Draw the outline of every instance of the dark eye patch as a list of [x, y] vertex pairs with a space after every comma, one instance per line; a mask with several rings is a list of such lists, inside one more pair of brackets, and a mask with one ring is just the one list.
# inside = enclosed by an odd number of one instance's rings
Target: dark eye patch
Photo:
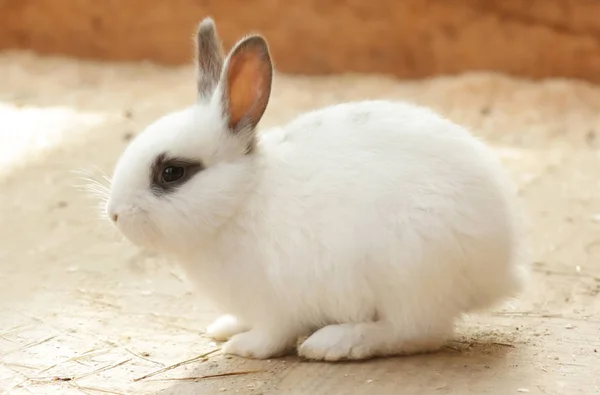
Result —
[[164, 153], [157, 157], [151, 167], [150, 176], [150, 185], [155, 194], [159, 195], [171, 192], [175, 190], [189, 180], [196, 174], [206, 168], [201, 161], [194, 159], [171, 157]]

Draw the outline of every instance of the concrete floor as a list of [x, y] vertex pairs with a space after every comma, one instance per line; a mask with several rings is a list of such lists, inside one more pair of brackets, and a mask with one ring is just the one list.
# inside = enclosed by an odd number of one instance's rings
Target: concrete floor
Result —
[[[219, 347], [202, 336], [203, 328], [217, 315], [190, 286], [179, 268], [159, 257], [142, 254], [124, 241], [99, 214], [96, 198], [79, 188], [86, 184], [81, 171], [98, 180], [108, 173], [131, 136], [162, 113], [193, 102], [195, 90], [192, 68], [166, 69], [147, 64], [123, 65], [84, 63], [55, 58], [42, 58], [26, 53], [0, 53], [0, 374], [0, 388], [7, 394], [201, 394], [222, 393], [275, 394], [531, 394], [600, 394], [600, 111], [600, 87], [569, 81], [528, 82], [491, 74], [477, 74], [415, 82], [403, 82], [377, 77], [294, 78], [278, 76], [263, 127], [284, 122], [303, 110], [340, 101], [365, 98], [404, 98], [434, 107], [452, 119], [468, 126], [495, 147], [518, 183], [531, 218], [530, 237], [534, 274], [532, 286], [521, 298], [484, 315], [468, 317], [460, 327], [455, 341], [439, 354], [338, 364], [308, 363], [293, 358], [254, 361], [214, 354], [196, 358]], [[234, 375], [188, 380], [192, 378], [234, 372]]]

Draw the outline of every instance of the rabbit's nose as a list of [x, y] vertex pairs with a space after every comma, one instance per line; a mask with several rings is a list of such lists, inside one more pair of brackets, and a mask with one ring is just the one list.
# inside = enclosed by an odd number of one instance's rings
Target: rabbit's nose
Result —
[[119, 215], [118, 214], [112, 205], [108, 204], [107, 204], [105, 208], [106, 213], [108, 218], [109, 218], [115, 223], [117, 223]]

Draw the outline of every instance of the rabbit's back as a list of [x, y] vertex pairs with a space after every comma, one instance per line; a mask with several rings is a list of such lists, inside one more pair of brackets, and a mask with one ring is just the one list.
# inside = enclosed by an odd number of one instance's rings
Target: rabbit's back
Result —
[[[306, 114], [282, 129], [266, 132], [260, 145], [266, 157], [256, 211], [261, 219], [262, 251], [272, 256], [265, 261], [285, 262], [296, 282], [306, 281], [294, 296], [285, 276], [279, 278], [289, 298], [308, 301], [314, 295], [314, 304], [324, 308], [322, 292], [305, 293], [305, 289], [323, 290], [331, 300], [347, 298], [353, 290], [360, 289], [364, 303], [400, 293], [423, 300], [423, 294], [452, 303], [454, 309], [467, 310], [485, 306], [518, 289], [520, 279], [515, 263], [517, 256], [517, 230], [510, 183], [492, 151], [462, 128], [426, 109], [402, 103], [373, 101], [343, 104]], [[274, 244], [265, 249], [265, 238]], [[330, 279], [340, 278], [333, 288]]]

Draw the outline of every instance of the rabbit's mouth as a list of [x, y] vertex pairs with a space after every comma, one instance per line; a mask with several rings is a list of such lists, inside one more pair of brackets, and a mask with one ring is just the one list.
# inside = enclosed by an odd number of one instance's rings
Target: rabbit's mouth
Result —
[[128, 210], [123, 210], [117, 213], [107, 210], [107, 214], [113, 224], [125, 238], [138, 247], [150, 250], [156, 250], [161, 243], [161, 238], [160, 238], [155, 225], [147, 214], [142, 209], [132, 209]]

